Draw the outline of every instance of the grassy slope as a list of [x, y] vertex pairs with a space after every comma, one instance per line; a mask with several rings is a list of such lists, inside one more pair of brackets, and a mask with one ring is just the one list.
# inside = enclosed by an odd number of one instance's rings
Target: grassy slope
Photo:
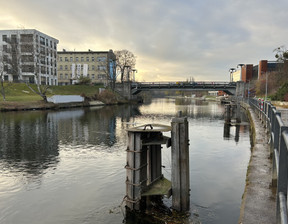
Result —
[[[34, 93], [23, 83], [6, 83], [4, 84], [6, 97], [6, 102], [16, 101], [17, 102], [24, 102], [39, 101], [43, 99], [38, 95]], [[100, 86], [77, 85], [71, 85], [69, 86], [52, 86], [48, 89], [47, 94], [48, 97], [54, 95], [77, 95], [84, 94], [87, 96], [91, 96], [97, 93]], [[1, 96], [0, 101], [0, 103], [4, 103], [2, 95], [0, 95]], [[36, 88], [37, 90], [36, 85], [32, 85], [35, 90]]]

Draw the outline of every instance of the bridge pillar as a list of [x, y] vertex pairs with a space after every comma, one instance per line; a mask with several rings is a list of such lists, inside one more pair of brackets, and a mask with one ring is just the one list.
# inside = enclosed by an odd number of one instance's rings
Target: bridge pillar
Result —
[[129, 100], [133, 99], [132, 98], [131, 86], [131, 82], [124, 82], [122, 83], [117, 83], [115, 88], [119, 94]]
[[245, 95], [245, 82], [241, 81], [238, 81], [236, 84], [236, 97], [244, 97]]
[[124, 97], [125, 97], [129, 100], [131, 100], [132, 97], [131, 92], [131, 82], [127, 81], [129, 82], [124, 82], [123, 85], [123, 91]]

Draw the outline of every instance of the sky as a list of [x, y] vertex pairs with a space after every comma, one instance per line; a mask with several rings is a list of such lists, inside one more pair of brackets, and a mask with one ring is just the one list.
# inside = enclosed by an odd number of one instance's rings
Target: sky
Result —
[[136, 57], [136, 80], [149, 82], [166, 81], [184, 81], [193, 79], [197, 81], [229, 81], [229, 68], [237, 68], [237, 64], [258, 64], [260, 60], [275, 60], [273, 49], [282, 46], [288, 46], [288, 0], [177, 0], [147, 0], [143, 1], [127, 0], [13, 0], [6, 1], [1, 0], [0, 15], [0, 29], [36, 29], [59, 40], [58, 51], [64, 49], [72, 51], [86, 51], [90, 49], [94, 51], [107, 51], [111, 49], [115, 51], [125, 49], [131, 51]]

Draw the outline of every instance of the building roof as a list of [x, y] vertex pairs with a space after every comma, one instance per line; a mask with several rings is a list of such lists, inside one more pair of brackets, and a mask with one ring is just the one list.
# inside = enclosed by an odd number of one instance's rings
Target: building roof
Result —
[[67, 51], [63, 49], [63, 51], [57, 51], [58, 54], [92, 54], [90, 53], [94, 54], [92, 53], [98, 54], [102, 54], [100, 53], [105, 54], [106, 54], [110, 52], [113, 53], [113, 51], [112, 50], [106, 51], [93, 51], [89, 49], [88, 51]]

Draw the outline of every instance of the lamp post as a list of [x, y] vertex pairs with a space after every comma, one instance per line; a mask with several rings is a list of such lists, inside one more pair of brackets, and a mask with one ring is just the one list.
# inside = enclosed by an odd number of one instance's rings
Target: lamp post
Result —
[[136, 69], [132, 69], [133, 75], [133, 82], [135, 82], [135, 71], [137, 74], [137, 70]]
[[237, 70], [235, 68], [231, 68], [229, 69], [230, 75], [230, 82], [233, 82], [233, 75], [232, 74]]
[[269, 75], [267, 71], [266, 73], [266, 82], [265, 95], [265, 101], [267, 101], [267, 97], [268, 87], [268, 77]]

